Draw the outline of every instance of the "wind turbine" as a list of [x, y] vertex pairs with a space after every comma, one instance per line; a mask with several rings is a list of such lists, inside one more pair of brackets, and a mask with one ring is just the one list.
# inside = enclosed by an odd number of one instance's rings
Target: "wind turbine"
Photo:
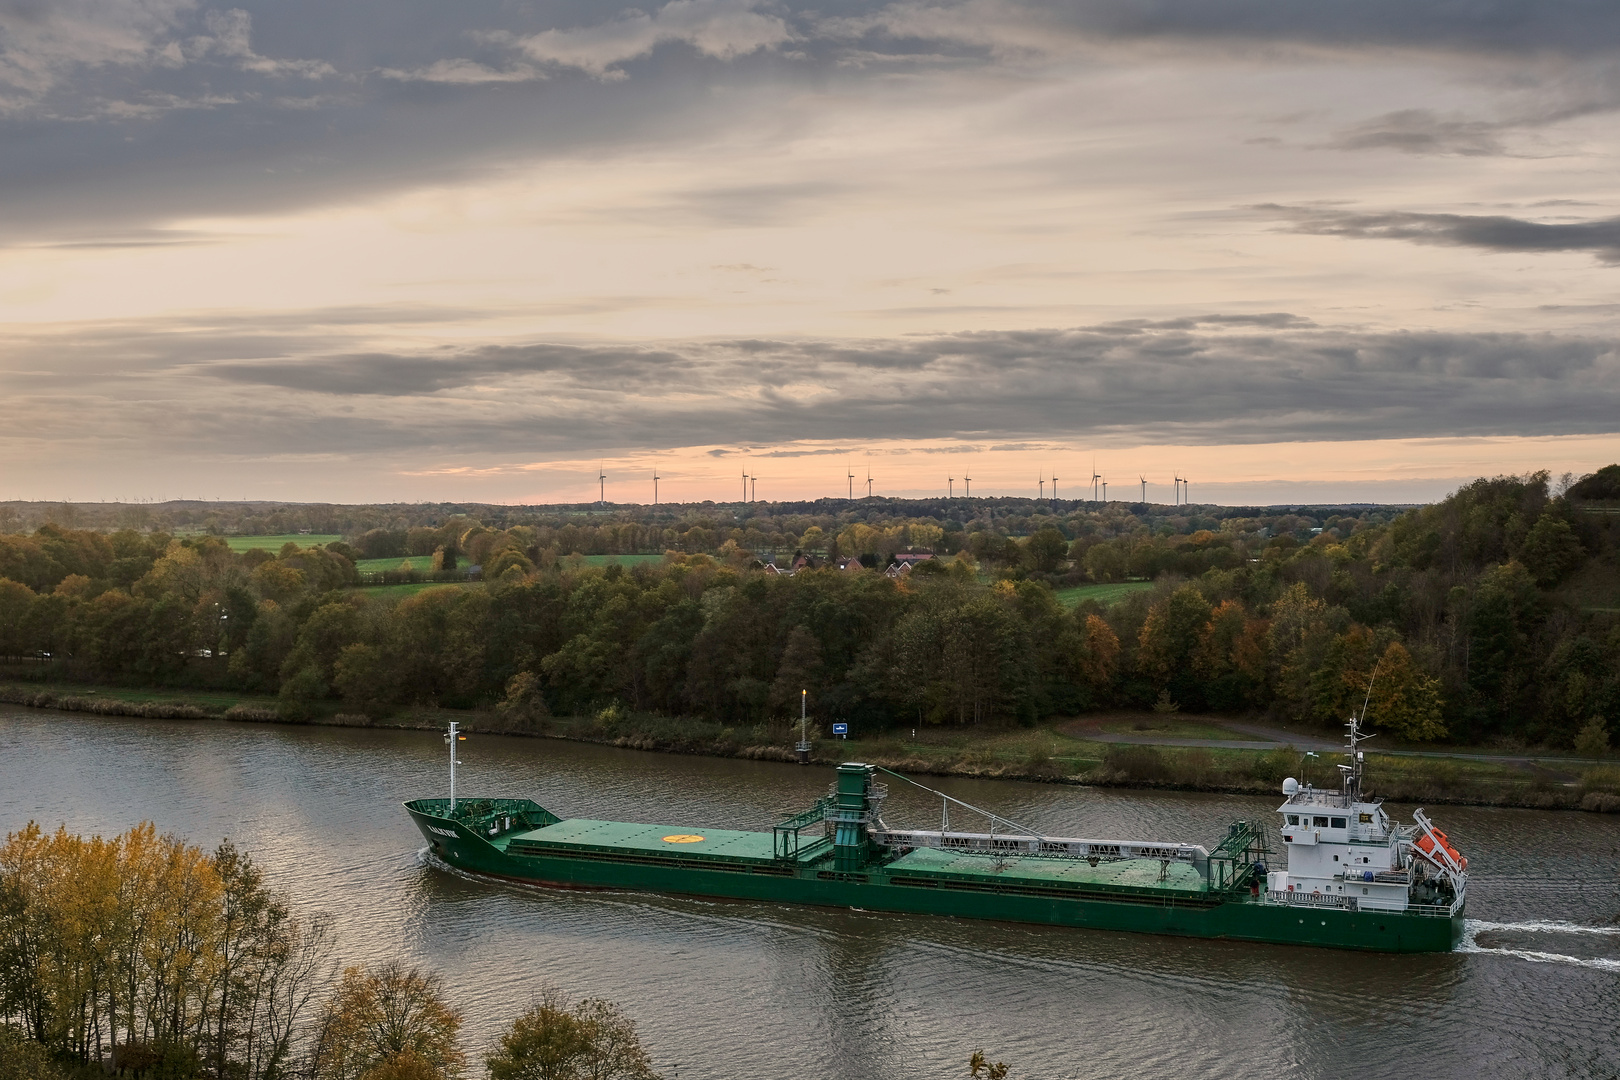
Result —
[[748, 497], [748, 475], [744, 469], [741, 474], [742, 484], [742, 500], [747, 503]]
[[872, 498], [872, 489], [873, 479], [870, 473], [870, 469], [868, 467], [868, 475], [866, 481], [868, 488], [868, 494], [867, 498]]
[[1185, 478], [1183, 480], [1184, 505], [1190, 505], [1190, 480]]
[[1044, 473], [1042, 473], [1039, 480], [1039, 496], [1044, 502], [1045, 494], [1045, 482]]
[[1102, 500], [1105, 504], [1107, 501], [1107, 480], [1102, 480]]
[[757, 475], [749, 477], [750, 485], [750, 491], [749, 502], [756, 501], [757, 493]]
[[599, 462], [599, 505], [605, 505], [605, 471]]
[[1051, 479], [1052, 487], [1052, 500], [1055, 508], [1055, 506], [1058, 500], [1058, 478], [1055, 473]]
[[852, 471], [849, 471], [850, 467], [846, 463], [847, 479], [849, 483], [848, 494], [849, 501], [853, 503], [853, 483], [854, 475]]
[[965, 476], [964, 480], [966, 487], [965, 497], [971, 498], [971, 477]]
[[1141, 487], [1141, 500], [1144, 505], [1146, 503], [1145, 494], [1145, 484], [1146, 486], [1145, 476], [1140, 476], [1140, 473], [1139, 476]]
[[948, 477], [948, 498], [954, 498], [954, 477]]
[[1183, 482], [1182, 478], [1177, 475], [1174, 478], [1174, 501], [1173, 505], [1180, 505], [1180, 500], [1181, 486]]
[[1091, 480], [1093, 487], [1093, 502], [1097, 502], [1097, 492], [1098, 484], [1101, 479], [1101, 475], [1096, 473], [1094, 464]]
[[653, 471], [654, 497], [654, 506], [658, 506], [658, 482], [660, 478], [655, 467]]

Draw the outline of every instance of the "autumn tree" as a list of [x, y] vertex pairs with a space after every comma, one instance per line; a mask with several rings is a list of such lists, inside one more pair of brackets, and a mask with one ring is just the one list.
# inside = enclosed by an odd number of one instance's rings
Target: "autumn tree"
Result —
[[1430, 741], [1444, 737], [1447, 732], [1443, 719], [1439, 681], [1418, 668], [1406, 647], [1399, 642], [1392, 642], [1385, 649], [1377, 664], [1377, 672], [1372, 684], [1367, 709], [1371, 724], [1407, 741]]
[[572, 1005], [555, 988], [546, 988], [501, 1038], [499, 1049], [484, 1060], [489, 1070], [489, 1080], [659, 1080], [635, 1030], [635, 1025], [611, 1002], [591, 997]]
[[1193, 673], [1193, 659], [1211, 614], [1210, 606], [1195, 586], [1189, 584], [1182, 586], [1152, 606], [1140, 630], [1136, 662], [1138, 670], [1151, 679], [1158, 688], [1168, 690], [1174, 700], [1182, 704], [1201, 702], [1203, 695]]
[[0, 1016], [20, 1021], [27, 1036], [61, 1057], [87, 1064], [137, 1069], [165, 1068], [179, 1076], [200, 1069], [250, 1080], [275, 1080], [286, 1075], [295, 1055], [296, 1030], [314, 988], [325, 976], [325, 922], [303, 923], [291, 915], [285, 900], [266, 890], [256, 868], [227, 843], [212, 856], [145, 823], [111, 840], [42, 831], [32, 823], [0, 845]]
[[1200, 635], [1194, 661], [1196, 671], [1205, 684], [1204, 694], [1208, 703], [1216, 709], [1236, 709], [1263, 703], [1266, 685], [1268, 654], [1268, 624], [1263, 620], [1252, 617], [1240, 600], [1227, 599], [1215, 608]]
[[634, 1025], [613, 1003], [600, 999], [585, 999], [571, 1006], [557, 990], [548, 987], [501, 1038], [498, 1050], [486, 1059], [490, 1080], [659, 1080], [636, 1033]]
[[[365, 1080], [378, 1069], [422, 1071], [434, 1080], [456, 1080], [462, 1073], [466, 1058], [458, 1044], [462, 1015], [444, 1000], [441, 979], [395, 961], [371, 971], [359, 966], [346, 968], [338, 985], [323, 1005], [317, 1024], [313, 1061], [314, 1080]], [[400, 1062], [407, 1054], [417, 1061]]]
[[1112, 627], [1098, 614], [1089, 614], [1085, 617], [1077, 662], [1080, 675], [1088, 687], [1097, 693], [1105, 693], [1112, 685], [1118, 671], [1120, 659], [1120, 642]]

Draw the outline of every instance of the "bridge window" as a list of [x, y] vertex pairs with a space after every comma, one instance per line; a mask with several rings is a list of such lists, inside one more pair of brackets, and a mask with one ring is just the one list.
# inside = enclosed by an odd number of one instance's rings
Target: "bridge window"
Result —
[[1331, 828], [1341, 829], [1346, 828], [1347, 824], [1346, 818], [1338, 817], [1331, 818]]
[[1298, 826], [1300, 822], [1299, 819], [1299, 815], [1287, 815], [1287, 823], [1291, 826]]
[[1328, 827], [1329, 822], [1327, 817], [1319, 816], [1313, 818], [1313, 827], [1323, 828]]

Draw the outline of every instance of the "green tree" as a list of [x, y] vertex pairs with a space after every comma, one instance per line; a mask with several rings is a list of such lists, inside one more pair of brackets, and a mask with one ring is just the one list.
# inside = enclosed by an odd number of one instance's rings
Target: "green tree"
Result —
[[1577, 734], [1574, 745], [1576, 752], [1584, 757], [1605, 757], [1610, 749], [1609, 732], [1601, 716], [1593, 716], [1580, 730]]
[[1101, 583], [1121, 580], [1125, 575], [1127, 568], [1126, 559], [1118, 547], [1110, 543], [1101, 543], [1092, 546], [1086, 550], [1083, 560], [1086, 571], [1093, 581]]
[[0, 1024], [0, 1080], [66, 1080], [66, 1075], [51, 1059], [46, 1047], [28, 1038], [20, 1032]]
[[1586, 554], [1569, 523], [1556, 515], [1550, 509], [1544, 512], [1529, 531], [1519, 552], [1519, 558], [1541, 587], [1550, 587], [1560, 582], [1585, 561]]
[[1030, 568], [1038, 572], [1047, 573], [1053, 572], [1067, 555], [1068, 543], [1059, 530], [1049, 525], [1038, 530], [1028, 538], [1024, 546], [1024, 555]]
[[1486, 730], [1502, 730], [1511, 725], [1515, 715], [1532, 715], [1536, 663], [1535, 636], [1544, 620], [1546, 603], [1527, 570], [1517, 561], [1491, 568], [1478, 578], [1469, 607], [1466, 679], [1476, 723]]
[[823, 671], [822, 652], [819, 640], [803, 625], [797, 625], [789, 632], [771, 689], [771, 705], [787, 713], [796, 713], [800, 703], [801, 691], [809, 690], [812, 698], [819, 693]]
[[386, 716], [394, 703], [397, 684], [383, 651], [371, 645], [355, 643], [343, 647], [333, 668], [333, 687], [342, 695], [345, 708], [375, 718]]
[[1188, 583], [1152, 606], [1140, 630], [1136, 661], [1138, 670], [1152, 680], [1157, 688], [1168, 689], [1175, 700], [1184, 705], [1203, 703], [1203, 692], [1193, 670], [1193, 660], [1210, 619], [1211, 607], [1196, 587]]
[[30, 646], [25, 630], [28, 612], [35, 599], [35, 594], [26, 585], [0, 577], [0, 657], [9, 658], [23, 656]]
[[600, 999], [585, 999], [572, 1006], [556, 991], [548, 988], [502, 1037], [499, 1049], [485, 1060], [492, 1080], [659, 1080], [650, 1059], [635, 1032], [634, 1025], [614, 1004]]

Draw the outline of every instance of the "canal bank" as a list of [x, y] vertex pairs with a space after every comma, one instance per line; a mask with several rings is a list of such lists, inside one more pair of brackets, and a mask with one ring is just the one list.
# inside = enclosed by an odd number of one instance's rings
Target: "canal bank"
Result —
[[[895, 729], [864, 738], [811, 737], [811, 763], [828, 765], [855, 758], [911, 774], [1139, 789], [1271, 794], [1287, 775], [1322, 783], [1333, 779], [1337, 760], [1330, 752], [1309, 750], [1322, 736], [1301, 736], [1301, 748], [1279, 742], [1269, 747], [1198, 717], [1125, 716], [1081, 718], [1015, 729]], [[661, 753], [766, 761], [793, 761], [798, 729], [788, 724], [730, 725], [698, 719], [640, 715], [615, 706], [586, 717], [521, 716], [489, 710], [406, 709], [385, 718], [338, 712], [284, 721], [273, 698], [224, 693], [0, 682], [0, 702], [93, 715], [147, 719], [203, 720], [405, 730], [440, 730], [453, 719], [468, 733], [559, 739]], [[1620, 765], [1568, 760], [1558, 756], [1488, 755], [1465, 748], [1453, 754], [1439, 752], [1417, 756], [1374, 753], [1378, 789], [1390, 799], [1434, 804], [1496, 806], [1620, 813]], [[1229, 740], [1197, 736], [1228, 735]]]

